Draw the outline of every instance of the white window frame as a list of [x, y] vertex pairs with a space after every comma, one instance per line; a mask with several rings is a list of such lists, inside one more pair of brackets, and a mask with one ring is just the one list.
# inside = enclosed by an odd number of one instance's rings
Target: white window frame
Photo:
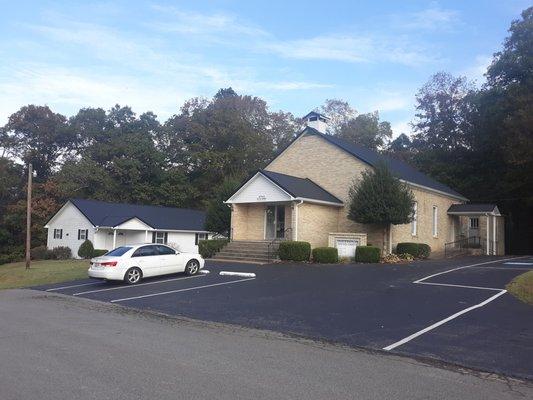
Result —
[[61, 241], [63, 234], [62, 236], [62, 231], [64, 230], [60, 229], [54, 229], [53, 236], [54, 239], [60, 239]]
[[154, 243], [157, 244], [166, 244], [165, 241], [165, 232], [161, 232], [157, 231], [156, 233], [155, 231], [155, 236]]
[[433, 237], [438, 237], [438, 207], [434, 205], [432, 209], [432, 220], [433, 224], [432, 229], [433, 227], [432, 233], [433, 231]]
[[88, 239], [88, 230], [86, 229], [78, 229], [78, 239], [84, 241]]
[[416, 200], [413, 205], [413, 219], [411, 223], [411, 234], [412, 236], [416, 236], [417, 234], [417, 228], [418, 208], [418, 203]]
[[[479, 229], [479, 218], [477, 217], [470, 217], [469, 220], [469, 228], [475, 230]], [[473, 221], [476, 221], [476, 224], [472, 224]]]

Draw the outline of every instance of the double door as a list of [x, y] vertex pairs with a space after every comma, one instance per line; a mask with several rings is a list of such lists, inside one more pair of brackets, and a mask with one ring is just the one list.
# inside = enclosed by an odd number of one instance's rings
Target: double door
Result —
[[265, 239], [283, 239], [285, 235], [285, 205], [271, 205], [266, 207], [266, 216]]

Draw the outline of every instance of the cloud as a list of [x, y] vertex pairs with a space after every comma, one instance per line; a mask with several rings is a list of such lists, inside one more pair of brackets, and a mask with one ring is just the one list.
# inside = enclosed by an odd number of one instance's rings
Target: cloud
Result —
[[436, 3], [432, 3], [430, 7], [417, 12], [394, 15], [391, 17], [393, 25], [398, 28], [409, 30], [449, 30], [459, 22], [459, 16], [457, 12], [453, 10], [440, 8]]
[[478, 84], [482, 84], [487, 79], [483, 76], [487, 71], [488, 66], [492, 63], [493, 57], [486, 55], [480, 55], [476, 56], [473, 64], [460, 72], [460, 75], [464, 75], [469, 79], [474, 81]]
[[410, 120], [402, 120], [398, 121], [395, 121], [391, 123], [391, 127], [393, 132], [393, 138], [395, 138], [399, 136], [399, 135], [403, 133], [407, 135], [407, 136], [411, 136], [413, 132], [412, 133], [412, 128], [410, 124]]

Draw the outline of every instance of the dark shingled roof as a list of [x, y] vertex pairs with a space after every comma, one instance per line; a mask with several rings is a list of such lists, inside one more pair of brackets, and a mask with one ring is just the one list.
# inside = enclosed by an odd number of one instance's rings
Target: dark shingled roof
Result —
[[373, 167], [375, 167], [378, 163], [383, 162], [388, 165], [392, 173], [398, 178], [411, 183], [427, 187], [462, 199], [466, 198], [446, 185], [439, 182], [418, 171], [404, 162], [394, 158], [376, 152], [367, 148], [351, 143], [332, 135], [327, 135], [320, 132], [313, 128], [307, 127], [300, 134], [308, 133], [317, 135]]
[[498, 207], [494, 204], [454, 204], [449, 207], [448, 213], [491, 213]]
[[301, 178], [265, 170], [258, 171], [265, 176], [287, 192], [294, 197], [298, 198], [298, 197], [340, 204], [342, 206], [343, 202], [308, 178]]
[[153, 228], [164, 230], [205, 231], [205, 212], [196, 210], [175, 208], [159, 206], [126, 204], [122, 203], [112, 203], [94, 200], [76, 199], [68, 200], [81, 211], [94, 226], [111, 227], [117, 226], [133, 218], [137, 218]]

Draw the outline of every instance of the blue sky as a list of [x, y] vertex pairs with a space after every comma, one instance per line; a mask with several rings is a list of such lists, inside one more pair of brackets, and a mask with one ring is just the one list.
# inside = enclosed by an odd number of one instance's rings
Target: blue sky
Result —
[[130, 106], [137, 112], [154, 111], [162, 121], [178, 111], [184, 100], [197, 96], [211, 97], [219, 88], [231, 86], [240, 93], [259, 96], [267, 100], [272, 110], [282, 109], [301, 116], [330, 98], [340, 98], [348, 101], [360, 112], [379, 110], [382, 118], [391, 121], [395, 135], [410, 130], [408, 124], [414, 117], [414, 94], [433, 73], [443, 70], [483, 82], [483, 73], [494, 52], [500, 50], [510, 24], [530, 2], [519, 0], [495, 1], [305, 1], [132, 1], [21, 1], [3, 1], [0, 25], [0, 123], [5, 124], [8, 116], [27, 103], [47, 104], [55, 111], [70, 116], [82, 107], [97, 106], [108, 108], [117, 103]]

